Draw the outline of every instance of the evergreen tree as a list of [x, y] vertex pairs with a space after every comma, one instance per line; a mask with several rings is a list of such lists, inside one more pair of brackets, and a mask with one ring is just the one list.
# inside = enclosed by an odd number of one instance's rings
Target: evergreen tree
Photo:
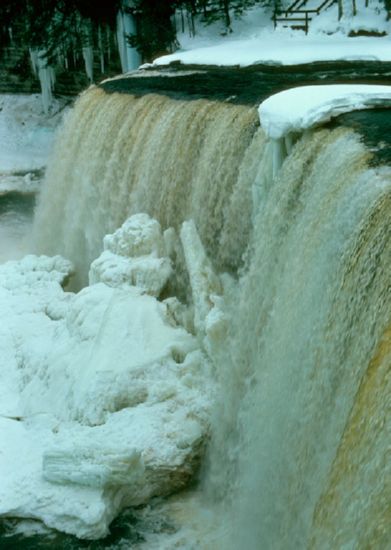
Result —
[[137, 48], [141, 54], [144, 61], [150, 61], [157, 56], [172, 51], [176, 44], [176, 31], [173, 24], [172, 18], [176, 9], [181, 3], [176, 0], [166, 0], [163, 2], [160, 0], [133, 0], [130, 7], [124, 9], [128, 11], [135, 17], [137, 26], [137, 33], [127, 37], [131, 45]]
[[65, 51], [69, 48], [82, 47], [91, 35], [90, 29], [108, 25], [114, 30], [117, 14], [120, 9], [127, 10], [135, 17], [137, 24], [137, 33], [127, 37], [131, 45], [138, 49], [144, 60], [149, 61], [160, 54], [172, 51], [176, 45], [176, 30], [172, 19], [177, 9], [182, 9], [194, 19], [195, 15], [201, 15], [204, 25], [219, 20], [223, 22], [228, 32], [230, 32], [232, 15], [239, 16], [247, 9], [256, 4], [265, 4], [278, 0], [132, 0], [125, 2], [121, 0], [112, 0], [98, 3], [94, 0], [0, 0], [0, 49], [10, 43], [10, 28], [17, 42], [33, 48], [46, 51], [49, 64], [54, 59], [59, 47]]
[[12, 34], [19, 43], [32, 47], [46, 50], [50, 59], [59, 45], [74, 41], [79, 42], [83, 34], [82, 30], [85, 20], [94, 24], [115, 26], [116, 15], [122, 0], [111, 0], [110, 2], [98, 3], [91, 0], [1, 0], [0, 9], [0, 48], [8, 44], [10, 40], [9, 29], [12, 29]]

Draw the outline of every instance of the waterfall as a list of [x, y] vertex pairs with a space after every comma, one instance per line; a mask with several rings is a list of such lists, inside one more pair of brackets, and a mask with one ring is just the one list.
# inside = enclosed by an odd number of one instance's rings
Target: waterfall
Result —
[[157, 95], [138, 97], [122, 94], [108, 95], [97, 87], [84, 94], [68, 117], [55, 149], [53, 162], [48, 167], [46, 182], [36, 217], [35, 238], [39, 252], [63, 254], [74, 262], [80, 274], [81, 285], [85, 283], [89, 265], [101, 250], [103, 236], [119, 227], [132, 213], [145, 212], [158, 219], [164, 229], [171, 226], [178, 228], [183, 221], [190, 218], [194, 219], [205, 247], [219, 269], [235, 270], [239, 264], [248, 239], [251, 222], [248, 216], [251, 205], [251, 182], [257, 169], [257, 149], [252, 142], [262, 140], [254, 108], [200, 100], [192, 102], [171, 100]]
[[225, 285], [225, 309], [229, 319], [228, 334], [213, 358], [220, 389], [212, 425], [211, 441], [202, 485], [222, 512], [221, 536], [216, 548], [277, 549], [386, 547], [387, 521], [385, 414], [391, 356], [390, 317], [390, 285], [391, 245], [389, 223], [391, 212], [391, 170], [387, 167], [370, 167], [370, 153], [353, 131], [343, 128], [314, 130], [299, 138], [277, 173], [273, 175], [272, 147], [260, 130], [254, 108], [204, 100], [183, 101], [156, 95], [136, 96], [106, 92], [94, 87], [82, 95], [64, 123], [47, 176], [36, 215], [34, 238], [38, 252], [62, 254], [74, 261], [79, 274], [78, 286], [85, 284], [89, 264], [101, 251], [102, 236], [116, 229], [131, 214], [143, 211], [158, 219], [162, 226], [178, 228], [184, 220], [193, 219], [215, 270], [233, 275]]
[[391, 172], [389, 168], [371, 169], [367, 167], [368, 153], [354, 134], [345, 130], [317, 132], [300, 140], [271, 186], [264, 180], [252, 238], [247, 271], [240, 282], [239, 295], [231, 304], [231, 334], [220, 358], [222, 390], [210, 460], [214, 484], [224, 489], [229, 479], [228, 498], [232, 499], [227, 548], [306, 548], [312, 539], [314, 548], [363, 548], [372, 541], [379, 540], [378, 548], [386, 547], [386, 526], [380, 523], [386, 511], [386, 489], [384, 485], [386, 446], [383, 429], [386, 406], [385, 387], [389, 366], [390, 280], [387, 274], [391, 260], [389, 220], [391, 204]]

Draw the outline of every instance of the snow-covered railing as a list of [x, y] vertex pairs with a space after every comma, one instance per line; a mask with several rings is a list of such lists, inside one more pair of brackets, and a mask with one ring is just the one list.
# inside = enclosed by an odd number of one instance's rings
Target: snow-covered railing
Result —
[[[308, 0], [297, 0], [286, 9], [283, 11], [276, 9], [273, 16], [274, 26], [275, 28], [279, 22], [285, 23], [287, 25], [291, 25], [291, 28], [304, 30], [306, 34], [308, 33], [310, 20], [311, 22], [313, 15], [318, 15], [323, 10], [328, 8], [339, 0], [324, 0], [317, 8], [307, 9], [300, 9], [306, 5]], [[282, 15], [284, 17], [278, 17]]]

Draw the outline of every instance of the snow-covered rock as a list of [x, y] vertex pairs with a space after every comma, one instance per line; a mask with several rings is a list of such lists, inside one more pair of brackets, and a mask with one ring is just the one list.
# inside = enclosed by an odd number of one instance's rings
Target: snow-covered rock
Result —
[[286, 90], [273, 95], [261, 103], [259, 110], [259, 116], [262, 127], [268, 136], [274, 139], [279, 139], [291, 133], [299, 132], [325, 122], [340, 114], [355, 110], [379, 107], [391, 107], [391, 86], [345, 84], [347, 85], [326, 85], [297, 87]]
[[171, 262], [167, 256], [164, 236], [161, 231], [160, 224], [146, 214], [137, 214], [129, 218], [114, 234], [104, 236], [104, 252], [91, 265], [89, 273], [89, 284], [101, 282], [113, 287], [119, 287], [123, 285], [131, 285], [139, 287], [147, 293], [158, 297], [172, 273]]
[[100, 281], [109, 286], [118, 287], [125, 284], [137, 286], [152, 296], [159, 296], [172, 273], [171, 263], [169, 258], [156, 258], [152, 257], [130, 258], [125, 258], [112, 253], [108, 251], [104, 251], [91, 265], [89, 276], [89, 280], [90, 284], [94, 284]]
[[[2, 350], [0, 373], [0, 439], [4, 442], [0, 454], [0, 515], [40, 519], [48, 526], [85, 538], [100, 538], [107, 533], [110, 522], [123, 507], [145, 503], [153, 496], [168, 494], [185, 486], [194, 474], [202, 453], [208, 428], [212, 388], [209, 363], [196, 338], [187, 332], [172, 315], [172, 309], [130, 282], [118, 285], [92, 284], [76, 294], [62, 290], [73, 269], [71, 263], [58, 256], [53, 258], [29, 256], [20, 261], [9, 262], [0, 267], [0, 346]], [[122, 254], [144, 254], [148, 260], [164, 252], [164, 240], [156, 221], [139, 217], [105, 240], [106, 252], [116, 259], [129, 260]]]
[[104, 249], [116, 254], [127, 257], [138, 257], [152, 254], [157, 257], [161, 256], [165, 254], [165, 247], [160, 225], [157, 220], [153, 219], [147, 214], [140, 213], [130, 217], [124, 224], [111, 235], [106, 235], [103, 240]]

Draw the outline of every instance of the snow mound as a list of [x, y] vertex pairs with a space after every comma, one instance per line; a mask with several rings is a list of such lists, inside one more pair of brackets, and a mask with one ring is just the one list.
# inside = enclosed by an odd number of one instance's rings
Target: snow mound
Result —
[[[76, 294], [65, 292], [62, 287], [72, 273], [72, 265], [65, 258], [28, 256], [20, 261], [9, 262], [0, 267], [0, 346], [2, 350], [2, 363], [0, 371], [0, 438], [4, 442], [0, 456], [0, 515], [43, 520], [46, 525], [83, 538], [96, 539], [106, 535], [110, 523], [123, 507], [145, 503], [154, 496], [163, 496], [186, 486], [196, 470], [205, 445], [213, 388], [209, 362], [197, 339], [175, 320], [170, 305], [160, 301], [129, 281], [112, 286], [99, 281]], [[120, 254], [145, 254], [144, 260], [164, 252], [164, 238], [156, 221], [144, 215], [131, 218], [121, 229], [105, 239], [106, 252], [115, 258], [130, 259]]]
[[28, 172], [45, 167], [51, 150], [55, 131], [61, 120], [64, 113], [65, 100], [53, 100], [49, 114], [44, 114], [40, 95], [36, 94], [29, 95], [15, 94], [13, 95], [0, 95], [0, 140], [1, 144], [0, 155], [0, 174], [6, 174], [14, 172]]
[[325, 122], [340, 114], [355, 110], [379, 107], [391, 107], [391, 86], [369, 85], [349, 85], [332, 85], [306, 86], [290, 89], [276, 94], [263, 101], [259, 107], [259, 115], [262, 128], [270, 138], [278, 139], [290, 133], [299, 132]]

